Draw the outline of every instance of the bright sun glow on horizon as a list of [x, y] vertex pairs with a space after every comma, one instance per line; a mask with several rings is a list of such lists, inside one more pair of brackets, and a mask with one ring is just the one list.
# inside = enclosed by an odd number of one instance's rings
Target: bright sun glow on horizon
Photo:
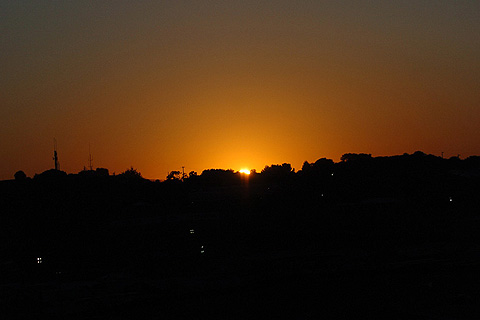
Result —
[[245, 174], [249, 175], [250, 174], [250, 170], [248, 169], [243, 169], [239, 170], [239, 172]]

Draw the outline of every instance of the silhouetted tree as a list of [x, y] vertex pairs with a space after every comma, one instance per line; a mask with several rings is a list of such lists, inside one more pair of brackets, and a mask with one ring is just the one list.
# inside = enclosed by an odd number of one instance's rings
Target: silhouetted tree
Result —
[[49, 181], [61, 179], [67, 177], [67, 173], [61, 170], [49, 169], [39, 174], [35, 174], [34, 176], [34, 180], [51, 180]]
[[342, 155], [340, 160], [343, 162], [367, 160], [371, 160], [372, 158], [371, 154], [359, 153], [361, 154], [351, 153], [347, 153]]
[[235, 172], [231, 169], [226, 170], [224, 169], [205, 169], [207, 170], [203, 170], [201, 176], [216, 176], [229, 175], [233, 175], [234, 173]]
[[180, 180], [181, 176], [181, 172], [179, 171], [173, 171], [169, 172], [167, 176], [167, 180]]
[[[96, 172], [97, 175], [104, 176], [108, 176], [109, 174], [109, 170], [105, 168], [96, 168], [95, 172]], [[140, 174], [139, 172], [138, 174]]]
[[289, 163], [284, 163], [281, 165], [277, 165], [265, 166], [263, 170], [260, 172], [267, 174], [273, 174], [275, 175], [280, 174], [278, 175], [293, 173], [294, 171]]
[[421, 151], [420, 151], [415, 151], [412, 155], [412, 156], [417, 157], [423, 157], [427, 155], [423, 152]]
[[25, 173], [21, 170], [19, 171], [17, 171], [14, 175], [15, 180], [20, 181], [22, 181], [26, 179], [27, 177]]
[[471, 168], [480, 168], [480, 156], [470, 156], [464, 160], [466, 167]]
[[265, 166], [263, 170], [262, 168], [261, 174], [264, 178], [265, 177], [270, 180], [275, 181], [282, 181], [289, 177], [294, 175], [294, 170], [289, 163], [284, 163], [281, 165], [277, 165]]
[[329, 167], [333, 167], [334, 163], [333, 160], [325, 158], [320, 158], [314, 163], [314, 167], [320, 168]]
[[121, 176], [130, 179], [139, 179], [143, 178], [140, 172], [133, 168], [133, 166], [123, 172], [118, 176]]
[[316, 162], [311, 164], [306, 161], [304, 163], [302, 167], [302, 175], [316, 178], [320, 178], [331, 174], [331, 173], [334, 169], [334, 164], [333, 160], [325, 158], [321, 158], [316, 161]]
[[206, 169], [208, 170], [203, 170], [200, 176], [201, 180], [208, 184], [226, 185], [235, 183], [240, 182], [238, 175], [236, 175], [232, 169], [224, 170], [226, 169]]
[[305, 161], [302, 166], [302, 167], [301, 171], [305, 173], [306, 172], [308, 172], [311, 168], [311, 164], [307, 161]]

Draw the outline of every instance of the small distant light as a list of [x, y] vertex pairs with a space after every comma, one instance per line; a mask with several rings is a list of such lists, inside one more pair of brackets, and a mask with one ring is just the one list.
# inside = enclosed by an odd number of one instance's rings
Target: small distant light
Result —
[[41, 264], [42, 262], [42, 258], [38, 257], [40, 258], [37, 258], [37, 264]]
[[452, 197], [449, 197], [449, 201], [452, 202], [453, 201]]
[[194, 229], [190, 229], [190, 234], [194, 234], [195, 233]]
[[322, 192], [321, 197], [324, 197], [324, 194]]
[[203, 249], [204, 247], [202, 244], [201, 248]]
[[203, 254], [203, 253], [206, 251], [202, 250], [199, 252]]
[[334, 173], [331, 173], [331, 176], [334, 176]]

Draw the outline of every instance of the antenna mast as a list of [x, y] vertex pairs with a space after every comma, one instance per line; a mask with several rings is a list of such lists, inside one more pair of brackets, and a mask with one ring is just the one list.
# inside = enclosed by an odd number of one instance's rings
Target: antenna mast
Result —
[[57, 151], [57, 143], [55, 137], [54, 140], [54, 156], [53, 158], [54, 162], [54, 166], [55, 170], [59, 170], [59, 165]]
[[91, 155], [90, 148], [90, 143], [89, 146], [89, 160], [88, 158], [89, 163], [89, 167], [90, 171], [93, 171], [93, 168], [92, 163], [93, 159]]

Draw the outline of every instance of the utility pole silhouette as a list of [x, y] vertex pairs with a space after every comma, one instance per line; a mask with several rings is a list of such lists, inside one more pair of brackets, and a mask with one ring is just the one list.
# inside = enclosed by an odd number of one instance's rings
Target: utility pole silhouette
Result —
[[59, 170], [60, 169], [59, 166], [57, 151], [57, 143], [55, 137], [54, 139], [54, 158], [53, 156], [54, 162], [54, 166], [55, 170]]

